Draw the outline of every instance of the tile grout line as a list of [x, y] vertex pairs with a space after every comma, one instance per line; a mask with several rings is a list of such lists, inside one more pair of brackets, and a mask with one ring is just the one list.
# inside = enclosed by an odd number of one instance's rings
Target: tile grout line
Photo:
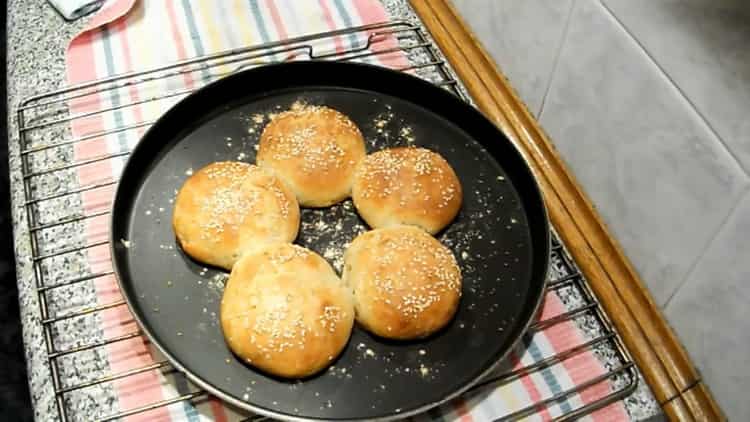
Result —
[[626, 26], [602, 0], [597, 1], [607, 13], [637, 45], [654, 65], [658, 68], [662, 75], [672, 86], [688, 104], [704, 124], [715, 137], [730, 157], [734, 160], [736, 164], [742, 171], [746, 177], [750, 177], [750, 169], [746, 169], [733, 151], [729, 147], [724, 140], [692, 101], [645, 47]]
[[688, 281], [710, 248], [714, 244], [724, 228], [729, 222], [740, 206], [747, 197], [750, 197], [750, 188], [746, 187], [741, 193], [736, 201], [708, 241], [703, 249], [693, 262], [683, 278], [677, 286], [672, 291], [667, 299], [661, 307], [665, 313], [668, 306], [678, 292]]
[[575, 7], [577, 0], [572, 0], [567, 14], [566, 21], [553, 63], [549, 76], [546, 89], [537, 113], [536, 118], [537, 120], [541, 120], [541, 116], [545, 106], [547, 98], [551, 89], [553, 80], [560, 60], [561, 54], [568, 36], [570, 24], [572, 19], [573, 11]]

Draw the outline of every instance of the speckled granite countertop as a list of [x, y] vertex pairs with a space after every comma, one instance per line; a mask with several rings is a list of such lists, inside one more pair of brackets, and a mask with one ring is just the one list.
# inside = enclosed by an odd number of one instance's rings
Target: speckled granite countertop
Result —
[[[8, 110], [15, 110], [19, 102], [33, 94], [55, 89], [64, 85], [64, 52], [69, 40], [85, 25], [87, 18], [71, 23], [66, 22], [43, 0], [9, 0], [8, 5]], [[9, 116], [9, 160], [10, 166], [12, 205], [20, 303], [30, 387], [35, 416], [38, 421], [57, 420], [52, 380], [47, 362], [38, 301], [35, 291], [29, 240], [29, 230], [23, 206], [24, 200], [15, 115], [11, 112]], [[638, 390], [624, 401], [629, 412], [635, 420], [644, 420], [659, 415], [658, 407], [644, 382], [640, 381]], [[115, 407], [113, 395], [103, 387], [97, 402], [82, 400], [70, 404], [71, 408], [85, 411], [93, 407]], [[406, 0], [383, 0], [390, 13], [396, 19], [416, 20]], [[92, 359], [84, 365], [71, 365], [77, 379], [89, 378], [80, 374], [107, 370], [105, 359]], [[96, 335], [80, 325], [68, 327], [70, 337]]]

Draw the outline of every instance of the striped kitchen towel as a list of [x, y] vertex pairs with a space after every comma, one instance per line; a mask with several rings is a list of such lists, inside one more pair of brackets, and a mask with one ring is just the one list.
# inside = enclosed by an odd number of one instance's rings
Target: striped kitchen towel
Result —
[[[335, 29], [385, 21], [389, 19], [381, 3], [375, 0], [112, 0], [92, 20], [89, 27], [72, 41], [66, 56], [68, 83], [74, 84], [159, 66], [226, 50]], [[72, 133], [82, 141], [75, 144], [75, 160], [91, 162], [78, 168], [77, 175], [82, 187], [102, 184], [103, 188], [86, 190], [80, 194], [85, 215], [95, 215], [110, 209], [114, 187], [105, 183], [117, 178], [123, 166], [126, 154], [139, 140], [147, 126], [189, 91], [236, 69], [233, 65], [224, 64], [155, 79], [149, 83], [128, 85], [123, 88], [70, 99], [71, 113], [88, 117], [73, 120]], [[592, 352], [585, 352], [543, 370], [529, 373], [511, 381], [477, 389], [454, 401], [417, 418], [421, 420], [493, 420], [603, 374], [604, 369]], [[127, 411], [156, 401], [177, 397], [198, 390], [179, 373], [148, 371], [113, 381], [120, 411]], [[524, 367], [583, 342], [581, 332], [571, 322], [563, 322], [538, 333], [514, 352], [504, 369]], [[213, 398], [195, 401], [182, 401], [144, 413], [128, 416], [127, 420], [195, 421], [200, 420], [234, 421], [245, 417]], [[144, 338], [138, 337], [106, 345], [110, 369], [117, 374], [149, 365], [162, 359]], [[528, 420], [548, 420], [609, 394], [610, 386], [603, 382], [569, 398], [538, 410]], [[107, 338], [116, 338], [138, 328], [125, 306], [106, 309], [101, 315], [102, 330]], [[103, 214], [86, 220], [85, 236], [91, 244], [108, 238], [108, 216]], [[104, 246], [89, 249], [88, 260], [92, 272], [111, 272], [109, 249]], [[121, 298], [115, 279], [109, 276], [96, 284], [99, 303], [111, 303]], [[604, 421], [627, 420], [623, 404], [615, 403], [589, 416], [589, 420]], [[402, 52], [364, 59], [376, 64], [395, 68], [404, 68], [409, 64]], [[555, 293], [549, 293], [543, 308], [543, 318], [563, 313], [565, 308]], [[342, 52], [362, 45], [363, 40], [350, 36], [334, 38], [330, 50]], [[305, 57], [280, 51], [275, 60], [291, 60]], [[149, 100], [158, 92], [170, 92], [175, 94], [155, 101]], [[395, 39], [385, 39], [385, 48], [395, 47]], [[115, 158], [104, 160], [95, 159], [113, 153]], [[91, 112], [105, 109], [111, 112], [100, 114]], [[119, 129], [113, 133], [101, 134], [110, 129]]]

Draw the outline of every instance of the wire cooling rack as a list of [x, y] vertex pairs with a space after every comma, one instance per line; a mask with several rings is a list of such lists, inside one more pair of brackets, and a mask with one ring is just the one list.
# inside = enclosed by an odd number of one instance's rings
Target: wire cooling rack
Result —
[[[110, 119], [114, 112], [167, 100], [176, 100], [208, 82], [239, 69], [291, 59], [334, 60], [368, 60], [393, 54], [406, 54], [410, 64], [398, 70], [415, 74], [452, 92], [466, 101], [471, 102], [447, 64], [420, 28], [408, 22], [395, 21], [321, 33], [194, 58], [147, 71], [119, 75], [37, 95], [22, 102], [17, 111], [24, 191], [34, 273], [48, 362], [60, 420], [117, 420], [181, 402], [207, 400], [207, 392], [196, 389], [137, 408], [120, 409], [110, 388], [114, 381], [151, 371], [176, 372], [166, 360], [160, 360], [150, 365], [114, 372], [109, 368], [104, 347], [142, 335], [138, 329], [106, 339], [99, 327], [98, 314], [107, 309], [126, 306], [123, 299], [99, 304], [94, 287], [99, 279], [113, 276], [111, 271], [98, 272], [85, 263], [87, 251], [97, 247], [106, 247], [108, 239], [91, 242], [82, 238], [83, 228], [88, 220], [108, 217], [111, 203], [102, 204], [98, 209], [85, 211], [81, 205], [82, 195], [113, 187], [118, 180], [100, 180], [82, 185], [76, 173], [84, 167], [128, 156], [127, 150], [76, 161], [73, 151], [75, 145], [115, 133], [132, 133], [148, 127], [153, 121], [122, 121], [112, 130], [96, 131], [77, 137], [72, 136], [70, 128], [72, 123], [98, 115]], [[590, 350], [599, 357], [607, 372], [568, 389], [543, 397], [532, 405], [504, 416], [499, 420], [513, 420], [557, 404], [590, 387], [605, 382], [612, 386], [611, 393], [597, 401], [568, 411], [557, 420], [574, 420], [627, 396], [635, 390], [638, 378], [634, 363], [575, 263], [553, 232], [552, 267], [549, 289], [560, 297], [567, 312], [533, 324], [526, 338], [552, 325], [572, 321], [586, 334], [580, 344], [541, 359], [527, 366], [485, 379], [474, 390], [510, 382], [524, 375], [542, 371]], [[74, 114], [67, 108], [71, 101], [145, 85], [153, 85], [155, 94], [147, 98], [131, 99], [105, 106], [91, 112]], [[199, 73], [203, 76], [192, 89], [169, 90], [167, 80]], [[342, 37], [355, 41], [347, 49], [333, 48], [333, 41]], [[397, 39], [396, 47], [383, 41], [389, 37]], [[97, 408], [97, 414], [86, 413]], [[248, 420], [261, 419], [249, 415]]]

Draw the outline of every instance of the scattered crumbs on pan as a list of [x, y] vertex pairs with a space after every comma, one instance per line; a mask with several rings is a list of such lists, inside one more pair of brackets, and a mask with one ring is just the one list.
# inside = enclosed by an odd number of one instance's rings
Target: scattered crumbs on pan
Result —
[[390, 128], [394, 115], [390, 110], [378, 113], [371, 123], [372, 130], [373, 128], [376, 136], [365, 139], [371, 148], [378, 148], [379, 144], [382, 144], [386, 146], [391, 146], [389, 141], [392, 137], [390, 132]]
[[[226, 281], [228, 279], [229, 275], [225, 273], [219, 272], [207, 279], [205, 279], [207, 288], [207, 292], [216, 299], [220, 298], [223, 292]], [[204, 310], [205, 313], [205, 307]]]
[[188, 176], [192, 176], [194, 172], [193, 168], [191, 167], [192, 168], [188, 168], [185, 172], [186, 175]]
[[392, 120], [394, 117], [394, 113], [390, 112], [383, 112], [379, 114], [375, 118], [372, 123], [374, 127], [378, 133], [382, 133]]
[[420, 366], [419, 371], [422, 377], [426, 377], [429, 375], [430, 371], [431, 370], [423, 365], [425, 364], [420, 364]]
[[250, 114], [252, 115], [243, 116], [239, 119], [248, 125], [246, 131], [248, 135], [254, 135], [262, 130], [262, 128], [268, 117], [266, 114], [260, 113]]
[[120, 242], [124, 248], [129, 249], [131, 248], [131, 241], [122, 238], [121, 237]]
[[242, 151], [239, 155], [238, 153], [237, 159], [238, 161], [242, 161], [246, 159], [248, 155], [243, 152]]
[[309, 105], [309, 102], [305, 99], [300, 98], [296, 100], [291, 104], [290, 109], [296, 111], [300, 110]]
[[315, 251], [325, 258], [340, 275], [343, 269], [344, 255], [346, 249], [354, 238], [368, 229], [353, 211], [351, 199], [325, 209], [303, 209], [298, 243], [303, 246]]
[[145, 216], [146, 215], [148, 216], [152, 214], [152, 211], [147, 209], [145, 212]]
[[423, 356], [426, 355], [426, 350], [422, 349], [421, 349], [418, 351], [419, 355]]
[[[282, 106], [278, 105], [274, 107], [275, 111], [271, 111], [264, 113], [256, 113], [246, 116], [241, 117], [242, 121], [248, 125], [246, 131], [248, 135], [256, 135], [260, 133], [265, 125], [279, 115], [282, 110]], [[308, 105], [308, 102], [304, 99], [298, 99], [290, 105], [289, 109], [294, 110], [298, 110]], [[257, 149], [257, 143], [254, 147]]]
[[349, 245], [342, 245], [342, 247], [330, 246], [326, 248], [323, 254], [324, 258], [330, 262], [331, 262], [335, 269], [340, 273], [343, 267], [343, 256], [344, 248]]
[[413, 144], [415, 141], [415, 137], [413, 133], [413, 129], [409, 126], [403, 126], [399, 132], [399, 135], [400, 139], [404, 140], [407, 144]]
[[365, 356], [370, 357], [375, 357], [376, 355], [374, 351], [372, 349], [368, 348], [367, 348], [364, 353]]

